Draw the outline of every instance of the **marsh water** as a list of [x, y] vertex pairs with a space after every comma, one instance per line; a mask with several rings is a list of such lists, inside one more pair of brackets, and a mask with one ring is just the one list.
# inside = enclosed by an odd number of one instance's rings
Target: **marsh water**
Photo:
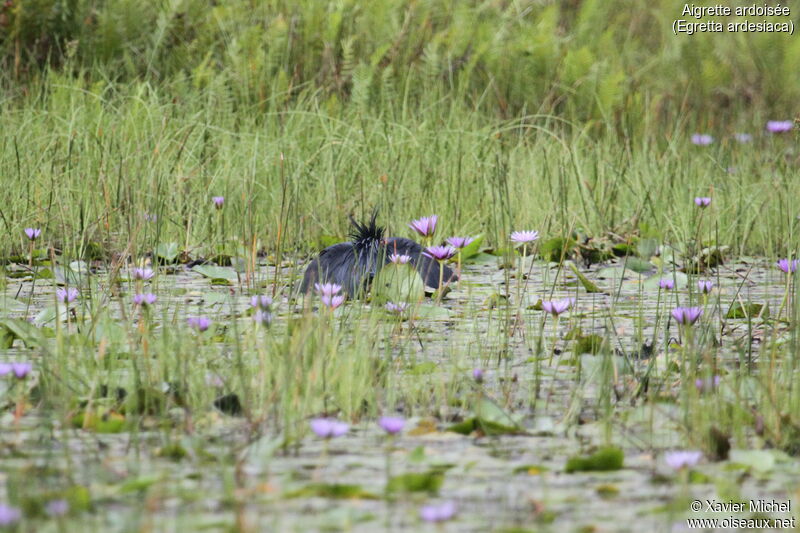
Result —
[[[346, 436], [327, 441], [310, 434], [290, 446], [266, 424], [256, 434], [242, 417], [226, 415], [210, 405], [204, 413], [194, 413], [190, 425], [180, 408], [164, 414], [189, 430], [176, 439], [186, 453], [177, 458], [162, 453], [167, 424], [148, 423], [133, 431], [101, 433], [73, 427], [28, 405], [22, 417], [15, 413], [13, 391], [5, 385], [0, 444], [5, 492], [0, 499], [14, 502], [24, 483], [44, 485], [56, 478], [87, 489], [87, 509], [58, 520], [43, 518], [19, 526], [29, 531], [207, 531], [239, 529], [258, 531], [679, 531], [688, 529], [687, 518], [749, 516], [691, 511], [689, 502], [763, 499], [795, 503], [800, 465], [797, 459], [767, 445], [752, 427], [732, 436], [728, 458], [705, 457], [691, 472], [672, 470], [664, 461], [664, 451], [697, 448], [695, 436], [686, 434], [679, 376], [650, 378], [647, 390], [659, 389], [658, 395], [638, 394], [644, 374], [685, 358], [689, 343], [720, 343], [719, 356], [708, 376], [720, 375], [719, 384], [702, 393], [707, 406], [758, 387], [759, 359], [763, 344], [784, 342], [780, 313], [787, 315], [785, 276], [768, 260], [745, 258], [700, 278], [714, 280], [714, 291], [706, 297], [678, 274], [674, 291], [658, 290], [655, 272], [623, 271], [621, 264], [580, 269], [603, 292], [589, 293], [569, 269], [541, 262], [523, 265], [524, 280], [515, 264], [502, 270], [495, 259], [464, 266], [462, 281], [438, 303], [427, 298], [426, 308], [443, 308], [399, 324], [387, 338], [395, 385], [434, 390], [451, 387], [456, 401], [395, 406], [408, 419], [403, 433], [389, 439], [370, 416], [355, 420]], [[246, 306], [250, 295], [234, 285], [214, 286], [207, 277], [181, 267], [158, 274], [161, 328], [199, 310], [219, 320]], [[9, 278], [3, 297], [4, 317], [38, 317], [53, 304], [53, 283]], [[469, 397], [481, 397], [509, 416], [514, 431], [456, 433], [447, 429], [473, 416]], [[610, 472], [565, 472], [566, 461], [610, 444], [624, 450], [624, 467]], [[441, 487], [386, 497], [387, 478], [401, 473], [441, 472]], [[276, 298], [272, 328], [279, 331], [304, 308], [285, 280]], [[668, 316], [672, 307], [691, 304], [704, 306], [703, 325], [688, 338]], [[435, 525], [420, 520], [420, 506], [447, 501], [457, 502], [455, 518]], [[40, 351], [17, 341], [2, 353], [2, 360], [31, 360], [36, 375]], [[539, 310], [538, 301], [576, 297], [575, 307], [557, 319]], [[575, 354], [574, 335], [598, 334], [607, 344], [593, 353]], [[765, 304], [756, 317], [724, 318], [738, 301]], [[353, 309], [370, 303], [349, 301], [337, 313], [345, 319], [359, 320]], [[262, 264], [257, 272], [260, 279], [275, 280], [275, 266]], [[471, 378], [474, 367], [485, 371], [480, 384]], [[276, 278], [288, 278], [292, 269], [287, 263]], [[116, 314], [115, 297], [110, 298], [105, 306]], [[331, 486], [346, 486], [334, 495]], [[328, 486], [329, 492], [307, 488]]]

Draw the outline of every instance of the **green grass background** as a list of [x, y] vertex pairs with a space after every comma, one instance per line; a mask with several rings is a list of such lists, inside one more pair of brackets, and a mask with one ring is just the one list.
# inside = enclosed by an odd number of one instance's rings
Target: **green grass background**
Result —
[[[800, 39], [777, 33], [673, 35], [671, 27], [684, 5], [666, 1], [464, 1], [422, 0], [258, 2], [33, 0], [10, 2], [0, 9], [1, 94], [0, 178], [7, 198], [0, 209], [0, 250], [25, 251], [23, 227], [43, 227], [48, 242], [77, 253], [93, 242], [113, 251], [139, 245], [144, 213], [159, 214], [158, 238], [196, 247], [206, 239], [215, 220], [209, 196], [226, 196], [226, 238], [272, 250], [311, 250], [322, 245], [324, 235], [346, 236], [348, 212], [361, 217], [376, 205], [393, 232], [402, 235], [410, 218], [438, 212], [443, 234], [485, 233], [489, 244], [502, 245], [511, 229], [536, 228], [553, 237], [575, 228], [592, 235], [641, 233], [669, 240], [691, 234], [692, 197], [710, 194], [722, 242], [742, 253], [786, 254], [795, 241], [798, 154], [794, 135], [770, 136], [763, 132], [766, 119], [792, 120], [800, 93]], [[709, 147], [693, 147], [688, 140], [692, 132], [710, 132], [717, 141]], [[753, 133], [755, 142], [740, 146], [730, 137], [737, 132]]]

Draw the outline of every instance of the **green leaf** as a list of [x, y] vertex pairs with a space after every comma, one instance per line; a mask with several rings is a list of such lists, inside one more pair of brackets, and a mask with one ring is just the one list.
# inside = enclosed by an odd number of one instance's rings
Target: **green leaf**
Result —
[[387, 484], [387, 492], [393, 493], [402, 492], [406, 493], [415, 492], [425, 492], [431, 494], [437, 494], [443, 483], [444, 479], [444, 472], [440, 469], [433, 469], [423, 473], [408, 473], [390, 478]]
[[429, 304], [423, 304], [416, 307], [414, 311], [415, 317], [419, 319], [438, 320], [446, 320], [451, 318], [454, 313], [445, 307]]
[[462, 255], [462, 263], [467, 264], [492, 264], [498, 262], [498, 256], [482, 252], [479, 252], [465, 259], [464, 259]]
[[577, 246], [577, 242], [573, 238], [555, 237], [543, 242], [540, 246], [540, 253], [545, 260], [552, 262], [560, 262], [564, 259], [569, 258]]
[[232, 267], [222, 267], [211, 265], [197, 265], [192, 268], [192, 270], [204, 276], [213, 280], [224, 280], [232, 282], [238, 282], [239, 278], [237, 273]]
[[312, 483], [294, 491], [285, 494], [285, 498], [304, 498], [317, 497], [333, 499], [377, 499], [377, 496], [364, 490], [360, 485], [350, 484], [330, 483]]
[[576, 265], [571, 261], [566, 261], [572, 271], [578, 278], [580, 282], [584, 288], [588, 293], [600, 293], [604, 292], [595, 284], [579, 271]]
[[425, 375], [430, 374], [438, 370], [438, 365], [434, 362], [430, 361], [426, 361], [415, 365], [411, 367], [408, 371], [408, 375]]
[[605, 447], [588, 456], [579, 457], [573, 457], [568, 460], [565, 469], [566, 473], [570, 473], [586, 471], [612, 471], [622, 469], [624, 461], [624, 453], [621, 449], [614, 447]]
[[761, 473], [766, 473], [770, 471], [775, 467], [776, 461], [775, 455], [770, 450], [732, 450], [729, 456], [731, 464], [749, 468]]
[[0, 328], [5, 331], [6, 339], [11, 336], [15, 339], [20, 339], [24, 343], [26, 347], [37, 347], [43, 345], [45, 337], [44, 332], [31, 323], [21, 319], [5, 319], [0, 321]]
[[478, 401], [475, 407], [475, 416], [476, 424], [483, 433], [487, 435], [518, 434], [523, 432], [523, 428], [504, 410], [493, 401], [486, 396], [482, 396]]
[[641, 274], [653, 271], [655, 267], [651, 262], [634, 257], [628, 257], [625, 263], [626, 268]]
[[473, 241], [465, 247], [460, 251], [462, 263], [476, 256], [480, 253], [480, 246], [482, 243], [484, 236], [481, 234], [475, 236]]
[[769, 306], [763, 303], [743, 302], [736, 301], [732, 303], [724, 317], [728, 319], [737, 319], [751, 317], [757, 317], [766, 318], [770, 316]]
[[156, 257], [166, 263], [174, 263], [179, 255], [179, 244], [172, 242], [167, 243], [160, 243], [155, 247], [153, 252]]
[[417, 302], [423, 299], [425, 294], [424, 282], [414, 267], [409, 264], [394, 264], [390, 263], [382, 268], [376, 275], [372, 285], [372, 298], [376, 303], [381, 304], [388, 302]]

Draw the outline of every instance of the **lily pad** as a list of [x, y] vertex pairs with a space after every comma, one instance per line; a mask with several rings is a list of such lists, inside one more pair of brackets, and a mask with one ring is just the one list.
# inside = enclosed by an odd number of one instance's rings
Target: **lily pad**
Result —
[[386, 487], [387, 492], [391, 493], [404, 492], [402, 493], [423, 492], [431, 494], [437, 494], [443, 484], [444, 478], [444, 471], [440, 469], [432, 469], [426, 472], [422, 473], [411, 472], [390, 478]]
[[237, 273], [232, 267], [221, 267], [213, 265], [197, 265], [192, 268], [192, 270], [212, 280], [225, 280], [231, 282], [236, 282], [240, 279]]
[[180, 252], [179, 251], [179, 245], [173, 241], [168, 243], [160, 243], [155, 247], [153, 252], [156, 258], [165, 263], [175, 263]]
[[575, 264], [571, 261], [567, 262], [567, 263], [572, 271], [577, 277], [584, 288], [588, 293], [600, 293], [605, 292], [599, 288], [596, 284], [591, 281], [583, 274], [579, 270]]
[[763, 303], [743, 302], [736, 301], [732, 303], [724, 317], [728, 319], [736, 319], [754, 317], [767, 318], [770, 314], [768, 305]]
[[414, 267], [409, 264], [390, 264], [382, 268], [375, 277], [372, 286], [372, 297], [375, 302], [381, 304], [387, 302], [416, 302], [422, 300], [425, 294], [424, 282]]
[[579, 456], [570, 458], [567, 462], [565, 469], [566, 473], [570, 473], [588, 471], [613, 471], [623, 469], [624, 454], [621, 449], [614, 447], [605, 447], [588, 456]]

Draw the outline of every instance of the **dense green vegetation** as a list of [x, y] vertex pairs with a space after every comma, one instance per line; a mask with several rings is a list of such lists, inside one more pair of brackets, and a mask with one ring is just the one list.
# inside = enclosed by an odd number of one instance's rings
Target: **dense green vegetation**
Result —
[[[715, 195], [723, 241], [743, 251], [781, 253], [794, 234], [797, 156], [792, 137], [763, 134], [766, 120], [793, 118], [800, 85], [792, 82], [800, 65], [799, 42], [783, 34], [703, 34], [673, 36], [670, 23], [681, 11], [669, 2], [479, 2], [223, 2], [189, 1], [162, 3], [41, 0], [7, 3], [2, 9], [3, 99], [4, 132], [0, 146], [0, 174], [12, 197], [2, 210], [3, 248], [20, 244], [20, 228], [40, 224], [60, 246], [76, 250], [92, 241], [117, 249], [135, 239], [143, 212], [160, 214], [166, 222], [158, 231], [192, 247], [207, 237], [209, 195], [222, 194], [230, 198], [225, 237], [250, 244], [255, 236], [266, 249], [313, 248], [324, 234], [344, 236], [347, 213], [362, 214], [377, 205], [397, 232], [410, 217], [435, 211], [445, 215], [451, 231], [489, 233], [489, 242], [500, 245], [512, 226], [535, 226], [552, 235], [576, 228], [589, 234], [646, 232], [673, 240], [688, 230], [685, 213], [694, 194]], [[709, 147], [691, 147], [688, 136], [695, 131], [711, 133], [717, 141]], [[731, 138], [735, 132], [752, 132], [756, 141], [741, 146]]]
[[[796, 281], [800, 188], [796, 117], [800, 98], [800, 40], [786, 34], [672, 34], [683, 4], [660, 1], [541, 0], [201, 1], [8, 0], [0, 6], [0, 268], [0, 531], [256, 531], [267, 522], [276, 530], [410, 530], [453, 518], [453, 530], [504, 531], [685, 527], [691, 497], [736, 501], [757, 497], [786, 500], [800, 475], [800, 390], [797, 386], [799, 287]], [[363, 219], [375, 210], [390, 234], [438, 245], [450, 236], [477, 237], [450, 262], [462, 279], [427, 295], [416, 269], [406, 264], [386, 265], [365, 298], [298, 296], [297, 281], [312, 254], [348, 235], [350, 214]], [[410, 220], [439, 214], [435, 235], [414, 235]], [[773, 120], [784, 121], [782, 133], [765, 128]]]

